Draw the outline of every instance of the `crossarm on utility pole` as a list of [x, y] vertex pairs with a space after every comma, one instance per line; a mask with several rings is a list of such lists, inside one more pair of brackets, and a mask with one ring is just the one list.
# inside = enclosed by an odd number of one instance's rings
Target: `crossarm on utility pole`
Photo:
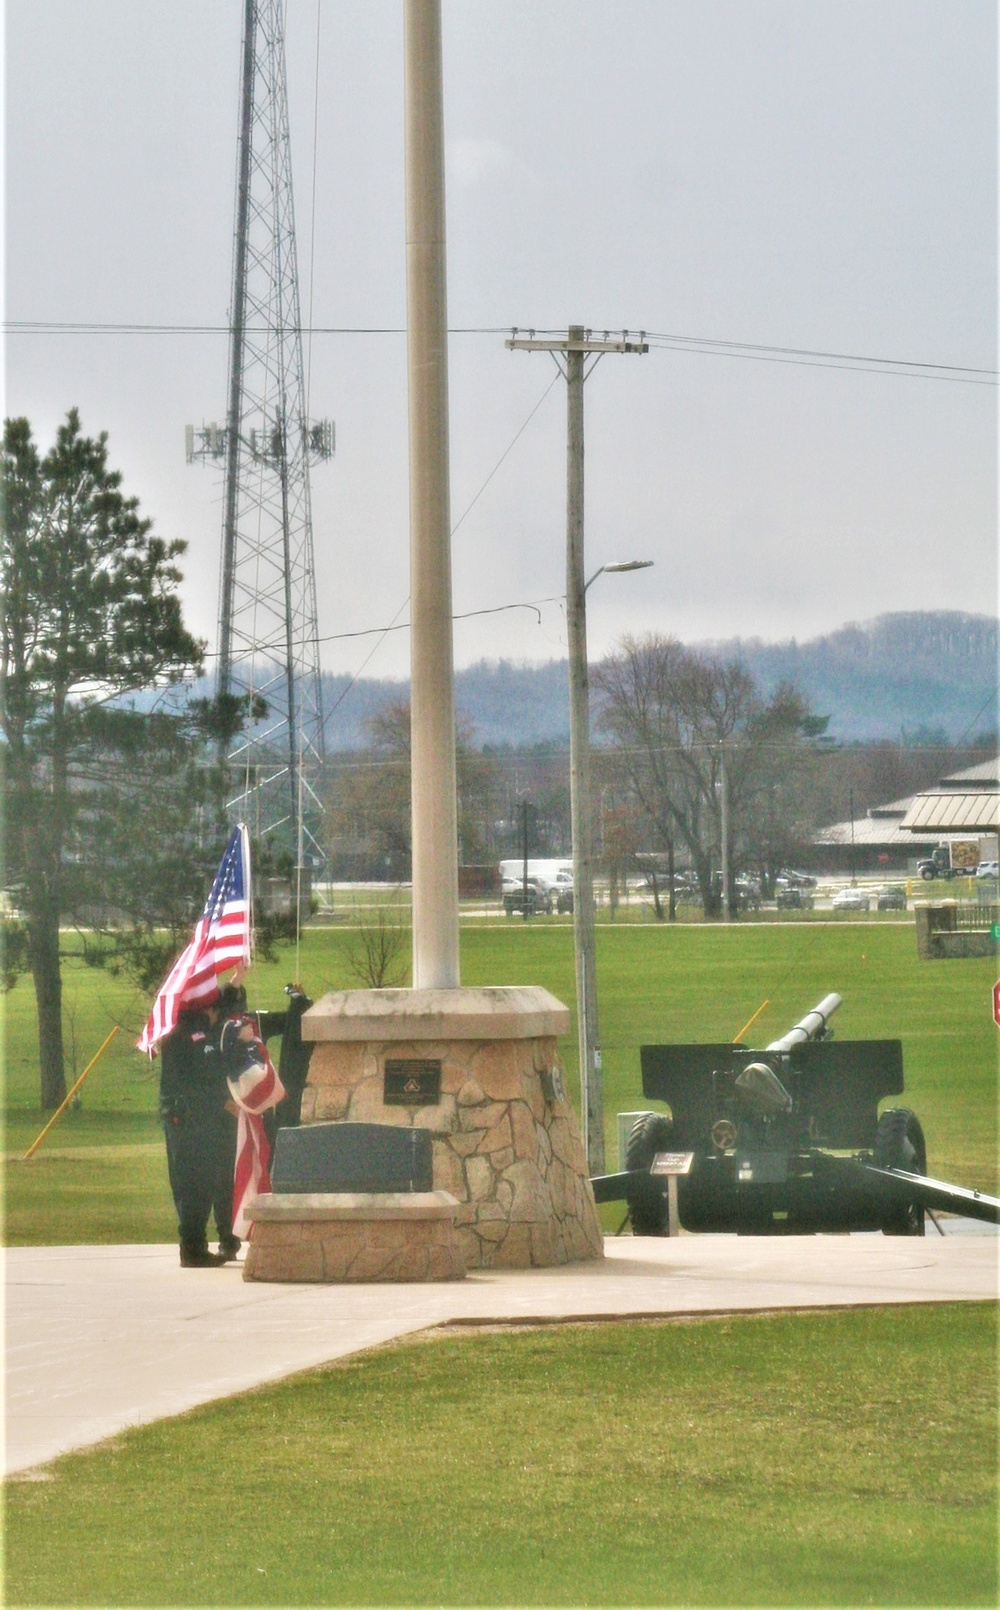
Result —
[[[570, 327], [566, 337], [551, 338], [536, 337], [533, 331], [522, 334], [516, 328], [505, 344], [509, 350], [546, 351], [557, 353], [580, 352], [585, 353], [647, 353], [649, 349], [644, 339], [645, 332], [634, 333], [622, 330], [620, 337], [612, 338], [605, 331], [603, 339], [595, 338], [593, 332], [579, 327]], [[574, 330], [580, 332], [574, 336]]]

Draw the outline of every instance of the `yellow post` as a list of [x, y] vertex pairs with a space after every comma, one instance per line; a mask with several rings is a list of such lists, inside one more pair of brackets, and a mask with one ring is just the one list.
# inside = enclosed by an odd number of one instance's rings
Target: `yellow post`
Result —
[[741, 1042], [744, 1036], [761, 1015], [769, 1004], [769, 1000], [765, 1000], [751, 1018], [744, 1026], [734, 1038], [733, 1044], [737, 1044]]
[[65, 1110], [72, 1099], [120, 1029], [116, 1023], [96, 1053], [66, 1096], [64, 1100], [27, 1152], [22, 1160], [28, 1161], [38, 1149], [47, 1134]]

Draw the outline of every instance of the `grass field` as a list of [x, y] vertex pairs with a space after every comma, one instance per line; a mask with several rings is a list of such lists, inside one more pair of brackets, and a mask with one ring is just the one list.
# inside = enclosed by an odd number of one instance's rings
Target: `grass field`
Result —
[[[996, 1603], [997, 1336], [994, 1305], [954, 1305], [664, 1324], [586, 1326], [413, 1339], [134, 1431], [5, 1484], [4, 1603], [50, 1605], [992, 1605]], [[993, 962], [918, 963], [911, 926], [813, 923], [740, 927], [613, 925], [597, 932], [609, 1163], [615, 1163], [614, 1112], [642, 1106], [638, 1049], [643, 1042], [730, 1039], [767, 998], [750, 1043], [766, 1044], [832, 988], [845, 997], [836, 1025], [842, 1038], [902, 1038], [908, 1094], [928, 1133], [931, 1171], [991, 1189], [996, 1167], [996, 1033], [990, 1014]], [[5, 1237], [11, 1244], [170, 1241], [175, 1231], [156, 1111], [157, 1071], [130, 1049], [149, 1004], [104, 974], [72, 961], [66, 967], [67, 1015], [79, 1068], [117, 1020], [126, 1029], [33, 1161], [17, 1160], [39, 1129], [33, 998], [24, 979], [6, 1002]], [[568, 925], [491, 923], [462, 929], [464, 982], [541, 984], [572, 1005], [572, 932]], [[307, 933], [299, 973], [311, 995], [352, 985], [343, 929]], [[289, 952], [250, 978], [254, 1004], [278, 1007], [295, 962]], [[574, 1083], [575, 1031], [562, 1047]]]
[[[997, 1158], [997, 1032], [991, 1017], [992, 960], [918, 962], [912, 926], [854, 923], [739, 927], [608, 925], [597, 930], [608, 1166], [616, 1163], [615, 1113], [642, 1107], [638, 1048], [645, 1042], [728, 1039], [737, 1033], [766, 998], [769, 1002], [748, 1040], [762, 1046], [832, 989], [845, 997], [834, 1025], [842, 1038], [902, 1038], [907, 1095], [925, 1126], [931, 1172], [957, 1183], [994, 1190]], [[132, 1050], [149, 1001], [106, 974], [70, 959], [65, 968], [66, 1013], [78, 1072], [116, 1021], [124, 1028], [83, 1089], [81, 1108], [67, 1112], [31, 1163], [17, 1161], [43, 1125], [38, 1109], [34, 999], [27, 978], [6, 998], [5, 1235], [11, 1244], [172, 1240], [174, 1228], [156, 1113], [158, 1069]], [[573, 1005], [572, 931], [569, 926], [499, 922], [466, 925], [462, 933], [462, 970], [465, 983], [539, 983]], [[307, 930], [300, 957], [301, 980], [313, 996], [351, 985], [345, 929]], [[257, 965], [249, 981], [254, 1004], [278, 1008], [295, 963], [291, 949], [270, 965]], [[575, 1026], [562, 1045], [572, 1089], [576, 1088]]]
[[954, 1305], [664, 1324], [577, 1326], [408, 1341], [123, 1435], [112, 1444], [56, 1460], [45, 1478], [7, 1484], [5, 1603], [21, 1605], [822, 1605], [993, 1606], [997, 1595], [995, 1496], [997, 1453], [996, 1332], [991, 1304]]

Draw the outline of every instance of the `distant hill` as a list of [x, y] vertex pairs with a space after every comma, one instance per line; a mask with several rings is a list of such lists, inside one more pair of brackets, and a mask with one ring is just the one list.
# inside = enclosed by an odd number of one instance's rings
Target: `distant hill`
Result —
[[724, 657], [738, 656], [768, 691], [783, 679], [794, 682], [819, 713], [831, 715], [830, 733], [848, 739], [943, 737], [952, 742], [997, 730], [998, 621], [990, 616], [941, 611], [888, 614], [803, 643], [766, 644], [758, 640], [737, 639], [703, 646]]
[[[472, 728], [474, 745], [529, 747], [539, 743], [568, 741], [569, 728], [567, 663], [563, 661], [521, 665], [509, 661], [483, 662], [455, 673], [457, 715]], [[359, 679], [348, 692], [349, 677], [324, 675], [323, 693], [328, 749], [354, 748], [366, 742], [365, 721], [378, 710], [409, 698], [409, 682]]]
[[[957, 742], [997, 730], [998, 621], [990, 616], [941, 611], [888, 614], [805, 642], [765, 643], [758, 639], [738, 639], [690, 645], [721, 657], [741, 659], [767, 692], [783, 679], [796, 683], [818, 713], [830, 716], [830, 733], [838, 738]], [[485, 661], [456, 673], [456, 703], [460, 714], [472, 725], [476, 745], [527, 747], [549, 742], [568, 742], [569, 723], [566, 662], [554, 661], [536, 665]], [[360, 679], [347, 691], [350, 678], [325, 675], [324, 686], [328, 746], [334, 750], [357, 747], [365, 742], [365, 720], [379, 709], [408, 697], [407, 682]]]

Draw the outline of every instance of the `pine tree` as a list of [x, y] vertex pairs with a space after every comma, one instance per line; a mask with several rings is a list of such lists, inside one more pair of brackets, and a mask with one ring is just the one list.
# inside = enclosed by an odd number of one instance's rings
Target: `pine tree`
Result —
[[[41, 458], [26, 418], [6, 420], [3, 439], [0, 580], [2, 591], [2, 720], [7, 866], [4, 880], [28, 923], [27, 956], [37, 999], [42, 1108], [55, 1107], [65, 1094], [59, 937], [61, 920], [94, 896], [95, 882], [114, 883], [114, 843], [98, 827], [113, 805], [115, 768], [132, 779], [131, 798], [141, 804], [140, 769], [127, 761], [178, 742], [179, 730], [149, 727], [149, 713], [121, 708], [124, 695], [177, 682], [201, 664], [203, 648], [185, 629], [176, 589], [182, 577], [175, 564], [187, 544], [156, 537], [134, 498], [123, 495], [121, 474], [108, 468], [107, 435], [83, 436], [76, 409], [70, 411], [50, 451]], [[132, 843], [142, 842], [138, 822], [132, 817]]]

